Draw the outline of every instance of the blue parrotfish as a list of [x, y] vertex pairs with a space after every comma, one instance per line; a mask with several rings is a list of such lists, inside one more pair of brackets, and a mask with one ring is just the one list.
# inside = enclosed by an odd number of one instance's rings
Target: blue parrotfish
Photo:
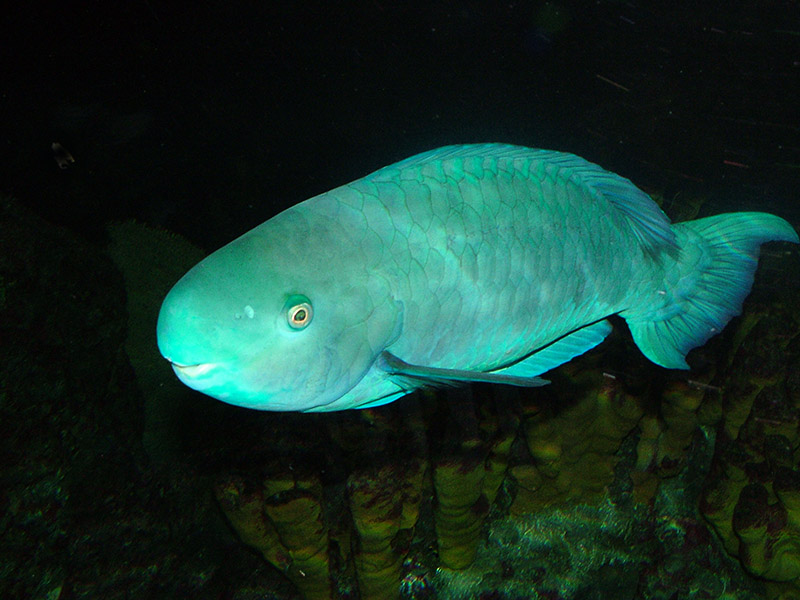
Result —
[[229, 404], [269, 411], [329, 411], [380, 406], [419, 388], [477, 381], [533, 387], [548, 383], [539, 376], [598, 345], [612, 330], [607, 317], [617, 314], [626, 321], [636, 345], [649, 360], [668, 369], [688, 369], [685, 354], [719, 332], [739, 311], [752, 285], [761, 243], [772, 241], [798, 242], [797, 232], [784, 219], [762, 212], [729, 213], [673, 224], [653, 200], [630, 181], [572, 154], [501, 144], [452, 145], [419, 154], [289, 208], [205, 258], [178, 281], [163, 301], [157, 325], [158, 348], [184, 384]]

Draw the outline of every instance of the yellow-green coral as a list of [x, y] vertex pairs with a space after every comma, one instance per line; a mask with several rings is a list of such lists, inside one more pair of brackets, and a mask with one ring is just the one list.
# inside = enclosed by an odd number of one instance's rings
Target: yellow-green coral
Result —
[[[330, 577], [327, 528], [322, 517], [321, 486], [314, 480], [265, 496], [263, 489], [247, 491], [243, 480], [233, 477], [215, 486], [216, 497], [223, 511], [242, 541], [260, 552], [266, 560], [285, 574], [295, 585], [307, 600], [330, 600], [332, 591]], [[265, 488], [269, 490], [274, 489], [274, 484], [268, 482]]]
[[800, 575], [800, 538], [797, 530], [788, 523], [786, 508], [779, 502], [770, 504], [768, 490], [760, 484], [750, 484], [742, 490], [733, 515], [733, 528], [740, 541], [739, 554], [743, 566], [753, 575], [775, 582], [784, 582], [795, 581]]
[[797, 334], [798, 324], [794, 310], [777, 306], [744, 317], [733, 337], [733, 348], [716, 381], [723, 389], [721, 404], [724, 422], [717, 435], [717, 452], [701, 503], [701, 511], [723, 541], [726, 551], [737, 557], [748, 572], [767, 582], [767, 598], [788, 598], [800, 596], [800, 481], [796, 451], [800, 444], [797, 422], [800, 411], [796, 394], [788, 380], [794, 376], [798, 362]]
[[484, 521], [503, 481], [508, 465], [508, 456], [518, 428], [518, 419], [510, 410], [511, 398], [501, 396], [493, 402], [482, 402], [477, 411], [467, 410], [471, 405], [463, 402], [459, 405], [461, 428], [451, 430], [444, 448], [433, 460], [433, 481], [436, 498], [434, 516], [440, 562], [449, 569], [463, 569], [474, 561]]
[[328, 539], [327, 530], [322, 517], [322, 497], [308, 490], [295, 488], [265, 498], [264, 507], [265, 514], [273, 524], [281, 542], [291, 560], [285, 571], [287, 575], [308, 600], [330, 598], [331, 588], [328, 553]]
[[375, 471], [364, 471], [351, 474], [348, 480], [349, 504], [358, 538], [357, 548], [354, 554], [357, 577], [362, 598], [374, 600], [399, 598], [400, 572], [403, 556], [393, 545], [403, 523], [403, 496], [400, 482], [396, 470], [387, 466]]
[[433, 471], [433, 478], [437, 504], [434, 513], [440, 560], [446, 566], [453, 569], [465, 568], [474, 560], [479, 541], [479, 533], [487, 510], [478, 503], [486, 503], [482, 490], [486, 470], [483, 455], [472, 456], [461, 456], [436, 462]]
[[215, 486], [215, 494], [220, 505], [229, 522], [238, 535], [242, 542], [258, 551], [271, 564], [283, 572], [292, 560], [279, 540], [279, 536], [274, 526], [264, 513], [263, 497], [259, 490], [246, 492], [244, 481], [234, 476]]
[[573, 390], [582, 390], [581, 395], [569, 406], [560, 410], [556, 407], [530, 415], [524, 420], [523, 427], [529, 450], [534, 461], [532, 465], [512, 469], [522, 493], [518, 493], [511, 510], [515, 514], [531, 513], [554, 503], [577, 502], [591, 502], [600, 498], [614, 478], [614, 467], [618, 459], [615, 455], [622, 441], [637, 424], [643, 413], [639, 399], [624, 392], [615, 380], [604, 378], [599, 371], [587, 371], [571, 383]]

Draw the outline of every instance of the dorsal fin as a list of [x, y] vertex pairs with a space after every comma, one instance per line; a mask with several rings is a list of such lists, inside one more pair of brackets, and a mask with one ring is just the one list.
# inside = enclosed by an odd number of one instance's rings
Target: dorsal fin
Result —
[[415, 155], [378, 171], [373, 176], [399, 169], [413, 168], [434, 162], [484, 158], [513, 161], [519, 171], [526, 174], [536, 171], [531, 164], [542, 163], [556, 167], [557, 176], [589, 190], [594, 197], [606, 200], [624, 216], [635, 236], [646, 249], [651, 250], [676, 247], [675, 236], [671, 229], [670, 220], [650, 197], [634, 185], [631, 181], [573, 154], [506, 144], [487, 143], [445, 146]]
[[638, 188], [629, 180], [573, 155], [563, 155], [577, 160], [567, 161], [568, 179], [592, 190], [596, 195], [605, 199], [622, 213], [630, 225], [634, 234], [644, 247], [651, 250], [664, 247], [677, 248], [675, 236], [669, 219], [656, 203], [644, 192]]

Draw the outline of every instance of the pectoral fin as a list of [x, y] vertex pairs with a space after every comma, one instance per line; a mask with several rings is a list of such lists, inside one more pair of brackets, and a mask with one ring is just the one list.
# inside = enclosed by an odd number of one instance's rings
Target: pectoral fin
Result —
[[527, 387], [536, 387], [546, 385], [549, 381], [536, 377], [526, 377], [494, 372], [484, 372], [423, 366], [410, 364], [385, 351], [381, 355], [382, 368], [394, 378], [415, 380], [416, 385], [412, 387], [418, 387], [420, 382], [424, 385], [438, 386], [447, 385], [458, 385], [468, 382], [485, 382]]

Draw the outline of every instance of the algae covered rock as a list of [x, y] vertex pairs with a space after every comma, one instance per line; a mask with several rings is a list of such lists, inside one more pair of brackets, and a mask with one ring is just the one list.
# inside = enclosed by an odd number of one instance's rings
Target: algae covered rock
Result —
[[796, 452], [800, 444], [800, 395], [795, 383], [800, 362], [800, 322], [794, 309], [797, 282], [793, 279], [773, 289], [775, 296], [768, 305], [757, 296], [749, 302], [750, 308], [729, 335], [731, 341], [729, 353], [721, 361], [714, 383], [722, 389], [720, 405], [721, 422], [718, 433], [716, 454], [700, 505], [701, 511], [724, 543], [726, 551], [737, 558], [748, 572], [767, 582], [767, 598], [800, 596], [800, 535], [797, 497], [799, 465]]
[[167, 486], [155, 477], [142, 443], [143, 401], [123, 346], [127, 324], [123, 278], [99, 245], [32, 215], [21, 202], [0, 197], [0, 453], [3, 465], [0, 480], [4, 505], [0, 554], [0, 598], [73, 598], [77, 600], [215, 595], [213, 575], [226, 566], [223, 549], [208, 531], [214, 517], [214, 505], [198, 492], [191, 477], [178, 477]]

